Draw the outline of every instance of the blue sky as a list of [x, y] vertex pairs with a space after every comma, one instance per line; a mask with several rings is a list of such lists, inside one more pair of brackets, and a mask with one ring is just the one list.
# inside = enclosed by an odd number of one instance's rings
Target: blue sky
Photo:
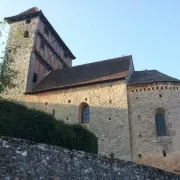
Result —
[[26, 1], [22, 0], [8, 0], [0, 2], [0, 19], [6, 16], [15, 15], [31, 7], [36, 6], [41, 9], [50, 22], [73, 53], [77, 59], [73, 61], [73, 65], [77, 65], [118, 57], [125, 55], [133, 55], [134, 65], [136, 70], [155, 69], [172, 76], [180, 79], [180, 73], [179, 69], [180, 63], [180, 1], [176, 0], [171, 1], [167, 0], [86, 0], [53, 0], [49, 1], [45, 0], [30, 0]]

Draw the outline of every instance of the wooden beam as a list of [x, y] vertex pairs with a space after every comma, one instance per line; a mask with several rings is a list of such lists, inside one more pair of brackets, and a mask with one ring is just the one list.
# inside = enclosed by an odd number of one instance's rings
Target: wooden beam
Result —
[[68, 66], [62, 59], [56, 51], [47, 40], [39, 30], [37, 32], [37, 36], [38, 34], [42, 41], [43, 40], [46, 44], [47, 46], [52, 52], [59, 60], [62, 64], [63, 66], [68, 67]]
[[48, 71], [51, 70], [53, 70], [52, 66], [48, 63], [45, 61], [36, 48], [34, 48], [32, 52], [34, 53], [37, 58], [45, 67]]

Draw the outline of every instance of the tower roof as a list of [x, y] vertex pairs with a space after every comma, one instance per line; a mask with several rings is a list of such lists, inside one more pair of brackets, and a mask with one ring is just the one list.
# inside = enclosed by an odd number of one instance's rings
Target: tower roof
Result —
[[33, 7], [19, 14], [13, 16], [7, 17], [4, 18], [4, 20], [8, 22], [10, 24], [15, 22], [24, 20], [38, 16], [42, 14], [42, 11], [40, 10], [36, 7]]
[[118, 58], [101, 61], [82, 65], [61, 69], [55, 70], [51, 72], [46, 76], [44, 78], [39, 84], [35, 86], [33, 90], [29, 93], [33, 93], [52, 90], [64, 88], [75, 87], [87, 85], [100, 83], [103, 82], [107, 82], [121, 79], [125, 79], [128, 75], [130, 66], [132, 62], [132, 56], [124, 56]]
[[156, 70], [146, 70], [144, 71], [134, 71], [128, 83], [128, 85], [143, 84], [159, 82], [176, 82], [180, 83], [180, 80], [177, 79], [169, 76], [160, 72]]
[[33, 7], [29, 9], [17, 15], [26, 15], [40, 11], [37, 7]]
[[4, 20], [6, 21], [10, 24], [15, 22], [24, 20], [32, 18], [39, 16], [44, 23], [45, 23], [47, 27], [53, 34], [56, 39], [64, 49], [67, 54], [72, 58], [70, 59], [76, 59], [76, 58], [72, 53], [65, 43], [64, 42], [60, 37], [53, 27], [44, 15], [43, 12], [36, 7], [32, 7], [34, 8], [31, 8], [17, 15], [9, 17], [5, 17]]

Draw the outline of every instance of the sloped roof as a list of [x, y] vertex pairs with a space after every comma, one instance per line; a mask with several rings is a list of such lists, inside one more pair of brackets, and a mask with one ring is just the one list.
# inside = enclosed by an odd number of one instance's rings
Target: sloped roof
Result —
[[128, 85], [141, 84], [157, 82], [176, 82], [180, 83], [180, 80], [177, 79], [169, 76], [160, 72], [156, 70], [146, 70], [144, 71], [134, 71], [128, 83]]
[[104, 82], [121, 79], [127, 77], [129, 70], [130, 65], [132, 60], [132, 56], [124, 56], [118, 58], [101, 61], [98, 62], [81, 65], [68, 68], [61, 69], [55, 70], [51, 72], [47, 75], [44, 78], [39, 84], [34, 87], [30, 93], [37, 92], [46, 91], [55, 89], [71, 87], [84, 86], [84, 85], [97, 83]]
[[53, 34], [56, 39], [64, 49], [66, 53], [70, 56], [72, 60], [76, 58], [64, 42], [60, 37], [53, 27], [44, 15], [43, 12], [36, 7], [32, 7], [34, 8], [31, 8], [17, 15], [9, 17], [5, 17], [4, 20], [11, 24], [11, 23], [24, 20], [31, 18], [33, 18], [39, 16], [44, 23], [45, 23], [47, 27]]
[[3, 19], [9, 23], [11, 23], [19, 21], [24, 20], [38, 16], [40, 16], [42, 13], [43, 12], [36, 7], [32, 7], [34, 8], [31, 8], [19, 14], [13, 16], [7, 17], [6, 17]]
[[25, 15], [33, 13], [40, 11], [37, 7], [33, 7], [29, 9], [17, 15]]

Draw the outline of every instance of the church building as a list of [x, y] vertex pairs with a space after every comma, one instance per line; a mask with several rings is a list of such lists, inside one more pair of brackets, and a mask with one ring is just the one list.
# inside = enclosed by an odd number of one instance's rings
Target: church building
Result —
[[5, 18], [5, 21], [9, 23], [10, 27], [7, 45], [7, 49], [19, 45], [19, 47], [14, 55], [14, 60], [12, 67], [19, 72], [15, 81], [17, 85], [14, 89], [10, 89], [2, 96], [12, 99], [29, 107], [41, 110], [51, 114], [56, 118], [71, 124], [76, 123], [86, 127], [98, 137], [98, 148], [99, 154], [107, 156], [111, 154], [116, 158], [135, 161], [147, 156], [156, 155], [163, 156], [169, 153], [180, 151], [180, 80], [174, 78], [155, 70], [135, 71], [133, 63], [133, 59], [131, 55], [101, 61], [77, 66], [72, 66], [72, 61], [76, 58], [44, 15], [42, 11], [35, 7], [14, 16]]

